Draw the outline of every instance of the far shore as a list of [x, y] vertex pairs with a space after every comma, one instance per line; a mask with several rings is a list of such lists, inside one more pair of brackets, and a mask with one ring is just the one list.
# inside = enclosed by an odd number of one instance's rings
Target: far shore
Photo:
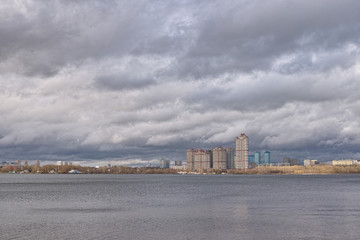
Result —
[[197, 172], [192, 170], [181, 170], [169, 168], [164, 169], [153, 167], [126, 167], [122, 166], [100, 167], [87, 167], [71, 165], [66, 165], [62, 166], [52, 165], [38, 166], [34, 165], [28, 166], [4, 166], [0, 169], [0, 173], [27, 174], [232, 174], [255, 175], [313, 175], [336, 174], [356, 174], [360, 173], [360, 165], [341, 166], [324, 165], [318, 164], [320, 165], [308, 166], [303, 166], [299, 165], [293, 166], [259, 166], [252, 169], [242, 170], [229, 169], [225, 170], [215, 169], [211, 169], [204, 171]]

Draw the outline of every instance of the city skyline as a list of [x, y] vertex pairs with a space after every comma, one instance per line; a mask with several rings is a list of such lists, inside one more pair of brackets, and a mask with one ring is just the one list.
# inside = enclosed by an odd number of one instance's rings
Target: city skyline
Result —
[[261, 161], [261, 153], [257, 150], [254, 155], [250, 155], [249, 141], [249, 137], [245, 133], [241, 133], [240, 136], [235, 137], [235, 148], [227, 147], [223, 147], [221, 146], [208, 149], [207, 150], [190, 148], [186, 150], [187, 169], [193, 171], [199, 171], [197, 172], [206, 171], [211, 169], [218, 170], [224, 170], [229, 169], [244, 170], [257, 167], [255, 166], [270, 166], [271, 162], [270, 151], [264, 151], [264, 162]]
[[304, 159], [315, 159], [322, 162], [338, 159], [360, 159], [360, 94], [360, 64], [359, 60], [360, 42], [360, 2], [349, 0], [290, 1], [276, 0], [265, 1], [136, 1], [113, 0], [109, 1], [5, 1], [0, 2], [0, 83], [0, 161], [27, 160], [31, 162], [54, 163], [58, 161], [65, 161], [88, 165], [115, 165], [138, 166], [157, 163], [163, 158], [173, 161], [186, 159], [184, 152], [190, 148], [205, 149], [209, 146], [230, 146], [235, 148], [234, 137], [244, 131], [250, 138], [251, 149], [271, 152], [271, 161], [280, 162], [285, 157]]

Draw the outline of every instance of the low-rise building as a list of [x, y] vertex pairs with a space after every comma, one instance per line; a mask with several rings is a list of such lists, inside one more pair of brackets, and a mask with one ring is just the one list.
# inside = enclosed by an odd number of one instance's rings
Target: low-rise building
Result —
[[173, 166], [169, 167], [172, 169], [179, 170], [186, 170], [187, 168], [187, 166], [185, 165], [181, 165], [183, 166]]
[[359, 160], [347, 159], [343, 160], [334, 160], [332, 161], [332, 165], [337, 166], [344, 166], [355, 165], [360, 164]]
[[304, 162], [304, 166], [310, 166], [314, 165], [319, 164], [318, 160], [305, 159]]
[[297, 165], [301, 165], [301, 161], [297, 159], [288, 157], [284, 157], [283, 162], [283, 163], [287, 163], [291, 166]]

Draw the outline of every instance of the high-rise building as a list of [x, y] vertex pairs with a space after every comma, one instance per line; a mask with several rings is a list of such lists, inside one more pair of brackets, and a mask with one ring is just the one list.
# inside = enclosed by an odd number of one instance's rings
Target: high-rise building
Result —
[[235, 167], [234, 156], [235, 156], [234, 152], [234, 148], [226, 148], [227, 155], [226, 160], [227, 169], [234, 169]]
[[194, 160], [196, 151], [195, 149], [188, 149], [187, 152], [187, 168], [190, 170], [195, 170], [195, 164]]
[[261, 164], [261, 153], [260, 152], [256, 152], [254, 155], [254, 160], [257, 165]]
[[170, 168], [170, 161], [169, 160], [161, 159], [160, 162], [160, 168]]
[[270, 151], [265, 151], [264, 154], [264, 164], [265, 164], [269, 165], [270, 163]]
[[194, 169], [198, 171], [210, 169], [211, 167], [211, 152], [209, 151], [205, 151], [201, 149], [199, 149], [194, 155]]
[[227, 167], [227, 150], [224, 148], [220, 147], [216, 147], [212, 150], [213, 160], [213, 168], [216, 169], [226, 169]]
[[182, 166], [182, 161], [178, 160], [175, 161], [175, 166]]
[[249, 161], [249, 165], [252, 165], [250, 164], [255, 162], [255, 160], [254, 155], [249, 155], [248, 157]]
[[249, 142], [248, 137], [246, 134], [242, 133], [239, 137], [236, 137], [236, 149], [235, 164], [235, 168], [238, 169], [248, 169], [248, 146]]

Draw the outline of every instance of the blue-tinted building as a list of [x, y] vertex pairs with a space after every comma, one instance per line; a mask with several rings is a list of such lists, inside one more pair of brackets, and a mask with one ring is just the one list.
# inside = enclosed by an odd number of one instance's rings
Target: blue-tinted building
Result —
[[256, 164], [258, 165], [261, 164], [261, 153], [260, 152], [256, 152], [254, 155], [254, 159]]
[[266, 164], [270, 164], [270, 151], [265, 151], [264, 154], [264, 163]]
[[170, 161], [169, 160], [161, 159], [160, 162], [160, 168], [170, 168]]
[[251, 163], [255, 162], [255, 160], [254, 155], [248, 155], [249, 163], [249, 167], [251, 164]]

